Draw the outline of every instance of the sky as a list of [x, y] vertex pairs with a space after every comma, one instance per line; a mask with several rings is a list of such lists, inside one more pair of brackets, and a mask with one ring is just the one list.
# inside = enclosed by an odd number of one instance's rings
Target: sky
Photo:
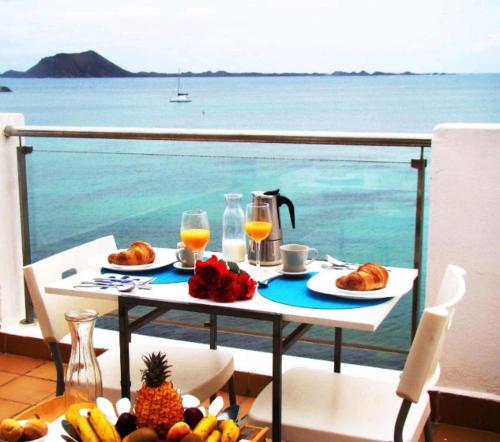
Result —
[[10, 69], [27, 70], [42, 58], [62, 52], [71, 53], [92, 49], [127, 70], [163, 72], [221, 70], [233, 72], [255, 71], [264, 72], [320, 72], [374, 70], [397, 72], [500, 72], [500, 0], [133, 0], [0, 0], [0, 73]]

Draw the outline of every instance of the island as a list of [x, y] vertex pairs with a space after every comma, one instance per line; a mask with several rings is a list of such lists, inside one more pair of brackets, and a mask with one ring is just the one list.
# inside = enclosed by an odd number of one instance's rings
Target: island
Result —
[[408, 72], [394, 73], [377, 71], [370, 73], [364, 70], [357, 72], [336, 71], [329, 73], [284, 72], [280, 73], [246, 72], [233, 73], [222, 70], [214, 71], [207, 71], [196, 73], [190, 71], [181, 73], [133, 72], [128, 71], [115, 64], [93, 50], [79, 53], [62, 53], [43, 58], [35, 65], [26, 71], [9, 70], [0, 75], [5, 78], [101, 78], [108, 77], [112, 78], [147, 77], [175, 77], [179, 76], [186, 77], [274, 77], [321, 76], [371, 76], [394, 75], [448, 75], [444, 73], [418, 73]]

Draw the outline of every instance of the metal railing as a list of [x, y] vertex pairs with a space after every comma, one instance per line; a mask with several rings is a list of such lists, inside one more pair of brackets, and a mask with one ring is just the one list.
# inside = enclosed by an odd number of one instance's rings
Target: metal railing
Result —
[[431, 135], [415, 133], [361, 133], [339, 132], [305, 131], [267, 131], [245, 130], [193, 129], [117, 128], [41, 126], [27, 126], [17, 127], [7, 126], [4, 131], [5, 136], [19, 136], [63, 138], [123, 139], [134, 140], [160, 140], [185, 141], [267, 143], [300, 144], [345, 145], [399, 147], [431, 147]]
[[[29, 223], [27, 203], [26, 155], [32, 152], [31, 147], [23, 145], [22, 137], [60, 138], [140, 140], [154, 140], [218, 142], [296, 144], [377, 147], [405, 147], [420, 148], [420, 156], [411, 160], [411, 167], [417, 169], [414, 251], [413, 265], [420, 273], [414, 282], [412, 296], [411, 329], [411, 338], [415, 334], [418, 324], [420, 287], [421, 281], [425, 180], [425, 170], [427, 163], [424, 157], [424, 148], [431, 148], [432, 134], [410, 133], [370, 133], [348, 132], [298, 131], [221, 130], [217, 129], [176, 129], [89, 127], [35, 126], [7, 126], [3, 134], [8, 137], [19, 137], [18, 166], [22, 211], [23, 252], [25, 264], [31, 263], [31, 256], [29, 238]], [[29, 295], [25, 293], [26, 309], [26, 322], [32, 321], [33, 311]], [[394, 349], [384, 349], [390, 352]]]

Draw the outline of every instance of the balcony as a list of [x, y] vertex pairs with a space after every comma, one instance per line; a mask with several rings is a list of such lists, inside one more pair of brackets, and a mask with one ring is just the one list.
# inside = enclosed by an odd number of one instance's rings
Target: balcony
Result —
[[[23, 147], [19, 148], [20, 188], [28, 189], [20, 204], [22, 215], [6, 219], [1, 230], [16, 261], [5, 266], [10, 272], [0, 280], [2, 330], [4, 334], [37, 336], [36, 327], [16, 324], [23, 318], [29, 323], [32, 315], [29, 302], [25, 305], [20, 274], [22, 257], [20, 217], [29, 221], [24, 230], [24, 259], [35, 260], [104, 234], [114, 233], [123, 247], [137, 236], [137, 228], [160, 245], [175, 246], [181, 206], [208, 206], [222, 214], [222, 193], [238, 190], [246, 194], [258, 187], [291, 189], [297, 206], [309, 210], [296, 237], [289, 227], [285, 232], [286, 241], [300, 240], [320, 249], [321, 255], [333, 249], [338, 256], [353, 261], [376, 260], [396, 265], [421, 268], [421, 277], [411, 294], [407, 294], [384, 325], [375, 334], [351, 333], [346, 336], [343, 358], [355, 370], [363, 370], [362, 366], [375, 366], [377, 377], [401, 369], [421, 307], [430, 302], [444, 265], [449, 262], [464, 266], [469, 271], [467, 305], [456, 316], [450, 347], [444, 356], [441, 383], [435, 394], [436, 420], [455, 422], [442, 407], [449, 399], [484, 402], [484, 409], [498, 411], [498, 357], [493, 346], [499, 327], [485, 325], [497, 305], [491, 295], [499, 277], [491, 265], [499, 259], [497, 248], [471, 228], [477, 223], [485, 233], [496, 230], [492, 223], [499, 209], [498, 198], [487, 192], [499, 185], [478, 158], [483, 148], [492, 161], [500, 155], [489, 144], [500, 133], [497, 126], [453, 127], [437, 128], [434, 134], [375, 134], [218, 131], [39, 127], [25, 126], [20, 115], [2, 115], [5, 148], [0, 161], [11, 186], [0, 197], [4, 213], [19, 213], [16, 147], [34, 144], [33, 154]], [[243, 337], [265, 362], [270, 330], [255, 329], [249, 322], [220, 321], [221, 344], [231, 348], [238, 347], [238, 337]], [[320, 327], [306, 336], [286, 363], [326, 364], [332, 351], [332, 337]], [[201, 317], [189, 316], [162, 317], [148, 333], [176, 334], [176, 339], [206, 342], [206, 331]], [[247, 354], [236, 349], [238, 370], [249, 374], [244, 383], [270, 374], [258, 366], [250, 366]], [[140, 188], [124, 207], [105, 197], [118, 188]], [[217, 187], [197, 182], [197, 167], [212, 168]], [[462, 423], [478, 427], [471, 405]], [[116, 318], [111, 316], [100, 321], [103, 328], [116, 328]], [[234, 143], [234, 154], [229, 155], [214, 143]], [[492, 271], [493, 279], [483, 282], [478, 274], [485, 269]], [[51, 189], [44, 185], [48, 168], [56, 184]], [[214, 235], [210, 247], [216, 250], [221, 236]], [[27, 164], [27, 187], [23, 186], [23, 164]], [[216, 218], [211, 219], [213, 232], [221, 231]], [[291, 145], [303, 146], [301, 153], [287, 149]], [[431, 161], [430, 183], [425, 163], [425, 159]], [[92, 197], [82, 200], [74, 198], [75, 192]], [[479, 191], [487, 206], [484, 207], [476, 200]], [[153, 196], [147, 203], [142, 196], [150, 191]], [[9, 291], [17, 295], [12, 299], [3, 295]], [[186, 148], [190, 142], [198, 143], [193, 149]], [[372, 214], [370, 225], [366, 225], [367, 214]], [[287, 171], [276, 178], [276, 170]], [[189, 326], [178, 332], [180, 323]], [[135, 167], [127, 160], [133, 155]], [[110, 186], [110, 173], [116, 181]], [[458, 192], [469, 186], [465, 195]], [[247, 173], [244, 184], [239, 178]], [[114, 206], [110, 213], [106, 204]]]

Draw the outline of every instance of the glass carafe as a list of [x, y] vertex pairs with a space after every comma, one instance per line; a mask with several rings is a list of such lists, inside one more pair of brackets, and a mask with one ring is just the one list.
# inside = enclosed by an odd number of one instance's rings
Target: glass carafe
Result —
[[70, 331], [72, 344], [70, 359], [67, 367], [65, 379], [65, 401], [67, 406], [77, 402], [95, 402], [97, 397], [102, 396], [103, 392], [102, 385], [101, 372], [96, 357], [93, 346], [93, 332], [98, 313], [93, 310], [73, 310], [64, 314]]
[[241, 262], [245, 260], [246, 254], [246, 246], [244, 228], [244, 213], [241, 204], [242, 194], [235, 193], [225, 194], [226, 207], [223, 214], [223, 218], [222, 222], [223, 230], [222, 248], [224, 260], [235, 262]]

